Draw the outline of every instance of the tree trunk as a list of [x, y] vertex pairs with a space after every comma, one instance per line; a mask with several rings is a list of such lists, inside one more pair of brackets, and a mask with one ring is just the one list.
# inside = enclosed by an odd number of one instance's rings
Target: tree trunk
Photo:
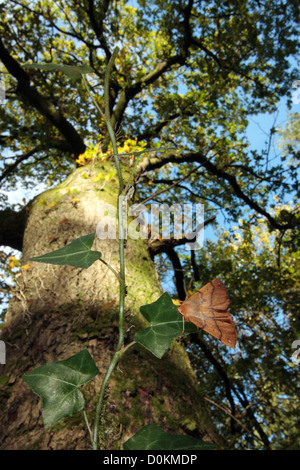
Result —
[[[113, 169], [112, 162], [101, 165], [79, 168], [62, 183], [38, 196], [31, 206], [23, 242], [22, 264], [30, 263], [30, 269], [22, 271], [5, 319], [5, 326], [1, 336], [6, 345], [6, 365], [0, 365], [0, 416], [0, 449], [90, 449], [91, 445], [85, 424], [81, 413], [63, 420], [48, 430], [43, 427], [41, 412], [41, 401], [21, 378], [24, 373], [48, 362], [55, 362], [69, 357], [84, 349], [88, 349], [101, 373], [83, 388], [89, 421], [93, 424], [93, 415], [100, 384], [118, 341], [118, 301], [119, 285], [113, 273], [100, 261], [95, 262], [89, 269], [84, 269], [29, 262], [30, 257], [53, 251], [81, 236], [95, 232], [99, 217], [96, 210], [105, 202], [116, 205], [118, 190], [117, 179], [93, 181], [100, 172], [108, 176]], [[174, 341], [171, 348], [160, 361], [140, 346], [129, 349], [114, 372], [107, 391], [105, 413], [100, 426], [100, 438], [103, 449], [122, 449], [122, 444], [145, 424], [154, 423], [171, 433], [187, 434], [222, 445], [222, 441], [210, 419], [185, 350], [179, 341]], [[154, 302], [162, 293], [145, 241], [128, 239], [126, 250], [126, 342], [131, 341], [135, 332], [146, 324], [139, 312], [139, 306]], [[100, 240], [96, 238], [94, 249], [101, 251], [104, 260], [119, 270], [118, 240]]]

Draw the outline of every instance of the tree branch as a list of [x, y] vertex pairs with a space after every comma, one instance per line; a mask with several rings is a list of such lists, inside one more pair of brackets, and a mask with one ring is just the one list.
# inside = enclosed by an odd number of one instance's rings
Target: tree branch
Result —
[[28, 204], [25, 208], [18, 212], [11, 209], [0, 210], [0, 245], [7, 246], [22, 252], [23, 238], [24, 232], [29, 210]]
[[157, 255], [161, 253], [166, 253], [172, 263], [174, 271], [175, 279], [175, 283], [179, 299], [180, 300], [185, 300], [186, 296], [184, 281], [184, 274], [180, 259], [178, 255], [175, 250], [175, 246], [176, 247], [183, 245], [187, 243], [195, 243], [196, 241], [197, 233], [205, 226], [209, 224], [215, 220], [215, 215], [197, 226], [195, 232], [193, 239], [188, 236], [178, 239], [171, 238], [166, 240], [155, 240], [153, 243], [149, 244], [149, 249], [150, 255], [152, 259]]
[[69, 123], [59, 109], [58, 111], [53, 104], [33, 87], [30, 84], [30, 79], [28, 75], [18, 63], [10, 54], [5, 47], [1, 38], [0, 39], [0, 58], [10, 74], [18, 80], [17, 93], [19, 96], [25, 103], [28, 102], [52, 123], [64, 137], [68, 143], [73, 153], [76, 157], [85, 151], [85, 145], [81, 137], [70, 122]]
[[97, 23], [95, 12], [95, 7], [94, 0], [88, 0], [88, 9], [87, 13], [89, 17], [92, 27], [100, 44], [104, 51], [108, 61], [111, 56], [111, 52], [108, 45], [106, 40], [103, 34], [103, 22], [109, 6], [111, 2], [109, 0], [105, 0], [101, 2], [101, 12], [98, 4], [97, 7], [97, 12], [100, 17], [100, 21]]
[[[240, 385], [238, 385], [234, 390], [241, 403], [244, 407], [246, 411], [246, 414], [250, 420], [253, 424], [254, 428], [255, 428], [264, 444], [265, 448], [268, 449], [270, 448], [270, 444], [268, 436], [266, 434], [260, 424], [257, 420], [254, 414], [246, 395], [244, 391]], [[238, 388], [238, 393], [237, 391]]]
[[[191, 336], [191, 341], [195, 344], [197, 344], [204, 353], [207, 358], [221, 377], [224, 383], [226, 396], [230, 404], [231, 408], [231, 412], [234, 417], [235, 415], [235, 406], [234, 399], [231, 392], [232, 389], [230, 381], [227, 374], [224, 369], [220, 363], [215, 357], [210, 350], [206, 345], [199, 337], [200, 336], [196, 333]], [[234, 423], [231, 421], [232, 432]]]
[[294, 224], [292, 223], [281, 224], [270, 214], [265, 209], [260, 206], [249, 196], [242, 190], [235, 176], [227, 172], [222, 168], [220, 168], [203, 154], [199, 152], [192, 152], [180, 155], [175, 154], [171, 151], [165, 152], [165, 154], [148, 159], [144, 158], [137, 168], [137, 173], [141, 174], [145, 172], [163, 167], [166, 163], [175, 163], [179, 164], [191, 162], [198, 162], [212, 175], [228, 183], [230, 188], [236, 195], [240, 199], [256, 212], [264, 216], [273, 228], [280, 230], [294, 229]]
[[180, 54], [170, 57], [164, 61], [157, 64], [153, 71], [149, 72], [143, 79], [131, 85], [124, 88], [121, 93], [118, 101], [112, 114], [112, 118], [111, 119], [113, 127], [118, 126], [122, 120], [123, 116], [128, 105], [130, 101], [144, 89], [154, 82], [160, 77], [174, 65], [184, 65], [186, 60], [186, 56]]
[[0, 182], [4, 180], [10, 173], [14, 171], [17, 166], [22, 162], [26, 160], [36, 153], [42, 149], [39, 147], [37, 147], [33, 149], [25, 153], [26, 154], [19, 155], [13, 163], [6, 165], [1, 175], [0, 176]]

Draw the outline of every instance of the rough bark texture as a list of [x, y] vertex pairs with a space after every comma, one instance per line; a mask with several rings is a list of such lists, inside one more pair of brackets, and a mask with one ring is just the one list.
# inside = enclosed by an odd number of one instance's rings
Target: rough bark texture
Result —
[[[118, 283], [112, 273], [98, 260], [88, 270], [30, 262], [30, 268], [22, 273], [6, 317], [1, 339], [5, 341], [7, 350], [7, 363], [0, 366], [0, 449], [91, 449], [89, 436], [81, 413], [63, 420], [52, 428], [45, 430], [42, 423], [41, 402], [21, 378], [24, 373], [47, 362], [55, 362], [69, 357], [84, 349], [89, 349], [101, 373], [82, 389], [86, 398], [88, 419], [92, 423], [98, 389], [118, 340]], [[223, 445], [210, 419], [186, 353], [181, 344], [175, 341], [170, 350], [160, 361], [141, 347], [134, 347], [126, 353], [114, 373], [107, 390], [106, 411], [100, 427], [100, 438], [102, 449], [122, 449], [122, 444], [145, 424], [154, 423], [170, 432], [188, 434]], [[22, 264], [27, 263], [29, 258], [55, 250], [81, 236], [95, 232], [98, 221], [97, 208], [104, 202], [115, 204], [118, 190], [116, 178], [104, 184], [103, 180], [94, 183], [94, 178], [98, 173], [109, 174], [113, 168], [109, 162], [103, 167], [85, 167], [77, 170], [63, 183], [37, 197], [32, 205], [24, 236]], [[139, 313], [140, 306], [154, 301], [162, 294], [145, 242], [137, 240], [128, 240], [126, 251], [126, 280], [128, 291], [126, 299], [126, 342], [131, 341], [134, 334], [145, 322]], [[118, 270], [118, 240], [96, 240], [93, 248], [102, 252], [105, 260]]]

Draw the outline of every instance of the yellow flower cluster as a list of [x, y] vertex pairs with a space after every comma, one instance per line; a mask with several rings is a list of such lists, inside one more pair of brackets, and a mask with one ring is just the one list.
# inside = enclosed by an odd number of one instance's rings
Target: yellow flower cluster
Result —
[[[76, 162], [79, 166], [83, 166], [87, 164], [93, 160], [97, 160], [106, 161], [113, 153], [111, 143], [106, 153], [104, 155], [101, 151], [97, 143], [95, 147], [92, 143], [87, 147], [86, 151], [77, 158]], [[147, 143], [143, 141], [139, 142], [133, 139], [128, 139], [124, 141], [123, 145], [118, 147], [118, 152], [121, 159], [134, 157], [134, 153], [143, 151], [146, 147]]]

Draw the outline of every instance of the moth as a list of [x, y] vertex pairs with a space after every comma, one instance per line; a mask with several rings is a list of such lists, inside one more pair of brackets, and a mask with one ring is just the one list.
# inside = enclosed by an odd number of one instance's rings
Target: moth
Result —
[[183, 334], [184, 330], [184, 322], [189, 321], [210, 334], [226, 345], [235, 348], [237, 339], [233, 320], [227, 309], [230, 302], [225, 286], [219, 279], [214, 279], [200, 289], [178, 307], [178, 312], [183, 316]]

